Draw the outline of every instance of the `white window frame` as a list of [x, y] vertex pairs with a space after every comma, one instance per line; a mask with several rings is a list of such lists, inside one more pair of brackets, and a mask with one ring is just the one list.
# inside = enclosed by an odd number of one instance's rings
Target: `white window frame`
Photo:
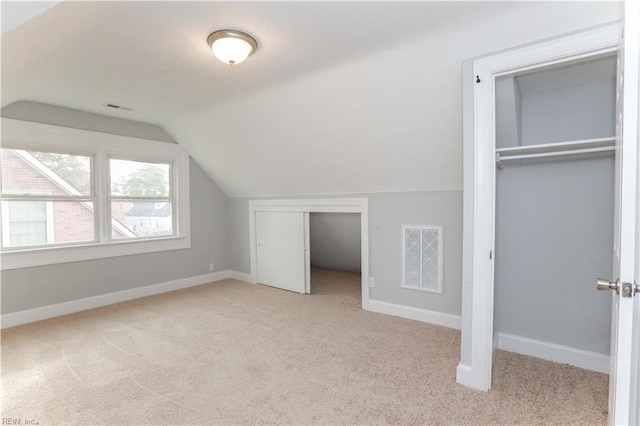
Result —
[[[401, 226], [402, 249], [401, 268], [401, 287], [405, 289], [414, 290], [431, 293], [439, 294], [443, 294], [443, 226], [421, 225], [405, 225], [407, 224]], [[407, 285], [406, 282], [405, 260], [406, 254], [406, 229], [432, 230], [436, 230], [438, 233], [438, 289], [432, 289]]]
[[[83, 154], [93, 156], [96, 220], [96, 242], [80, 243], [61, 246], [5, 249], [0, 255], [0, 269], [4, 270], [78, 261], [155, 252], [191, 248], [190, 229], [189, 155], [178, 144], [70, 128], [11, 119], [2, 118], [2, 147], [9, 148]], [[171, 180], [174, 200], [173, 212], [175, 223], [174, 235], [169, 236], [114, 240], [110, 238], [110, 211], [108, 187], [108, 157], [154, 162], [167, 162], [172, 164]]]

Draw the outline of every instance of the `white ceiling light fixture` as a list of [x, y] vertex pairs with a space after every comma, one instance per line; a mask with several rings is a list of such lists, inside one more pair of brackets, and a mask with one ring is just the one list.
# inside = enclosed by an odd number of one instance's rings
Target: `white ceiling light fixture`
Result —
[[218, 30], [209, 35], [207, 41], [216, 57], [221, 61], [227, 64], [232, 65], [238, 64], [242, 62], [253, 53], [257, 48], [257, 42], [255, 38], [244, 32], [236, 30]]

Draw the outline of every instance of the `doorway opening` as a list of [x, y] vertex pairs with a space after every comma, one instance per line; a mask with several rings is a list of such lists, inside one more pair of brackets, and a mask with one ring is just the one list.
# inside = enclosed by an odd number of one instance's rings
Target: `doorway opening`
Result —
[[[557, 353], [560, 345], [552, 340], [545, 345], [538, 345], [541, 335], [503, 342], [495, 335], [500, 297], [497, 293], [496, 279], [501, 272], [496, 262], [499, 255], [510, 254], [500, 236], [496, 220], [503, 216], [500, 203], [509, 200], [503, 195], [499, 201], [500, 191], [515, 181], [502, 178], [514, 174], [514, 169], [524, 173], [543, 162], [550, 167], [569, 163], [583, 155], [597, 155], [601, 152], [610, 152], [616, 140], [611, 133], [584, 136], [556, 133], [554, 139], [524, 143], [517, 126], [510, 146], [501, 147], [497, 142], [498, 137], [496, 99], [497, 82], [503, 77], [530, 77], [529, 84], [536, 79], [536, 73], [548, 72], [552, 73], [568, 65], [574, 65], [616, 55], [619, 42], [620, 29], [616, 24], [511, 51], [467, 62], [465, 83], [465, 171], [465, 199], [463, 281], [463, 308], [461, 360], [457, 370], [457, 382], [485, 391], [491, 388], [493, 358], [497, 345], [517, 344], [530, 350], [533, 342], [539, 357], [550, 351]], [[523, 223], [525, 213], [516, 211], [523, 205], [514, 205], [512, 217], [518, 230], [533, 231], [532, 223]], [[543, 201], [538, 213], [550, 221], [554, 221], [554, 203]], [[522, 107], [514, 103], [511, 111], [517, 124], [520, 120], [521, 129], [524, 122]], [[565, 114], [550, 117], [550, 122], [578, 112], [586, 106], [583, 100]], [[543, 133], [558, 130], [544, 121], [534, 128], [541, 133], [537, 139], [543, 139]], [[515, 195], [527, 197], [535, 188], [516, 188]], [[591, 355], [594, 351], [578, 349], [571, 355]], [[566, 281], [550, 278], [550, 282], [562, 287], [566, 286]], [[555, 258], [556, 263], [575, 253], [565, 252]], [[545, 328], [552, 333], [562, 326], [560, 322]], [[523, 263], [531, 262], [531, 257], [521, 251]], [[573, 177], [569, 175], [554, 180], [564, 183]], [[559, 204], [571, 201], [560, 196]], [[503, 325], [508, 328], [516, 324], [508, 321]], [[559, 98], [552, 102], [560, 106], [563, 100]], [[540, 219], [534, 216], [527, 218], [528, 222]], [[592, 123], [585, 124], [584, 119], [581, 126], [587, 129]], [[591, 287], [595, 293], [593, 281], [585, 284]], [[536, 183], [549, 177], [544, 174]], [[614, 190], [611, 184], [608, 196]], [[594, 232], [583, 228], [582, 232]], [[533, 288], [541, 286], [537, 281]], [[557, 289], [553, 288], [549, 292], [553, 294]], [[546, 241], [547, 249], [553, 250]], [[551, 110], [542, 108], [546, 114]], [[548, 162], [554, 156], [556, 160]]]
[[[637, 411], [638, 355], [634, 344], [639, 341], [640, 329], [634, 320], [640, 313], [640, 306], [633, 297], [634, 276], [637, 272], [636, 220], [638, 162], [638, 45], [640, 29], [640, 18], [637, 1], [632, 8], [625, 8], [624, 36], [621, 24], [613, 24], [466, 62], [464, 83], [465, 101], [465, 200], [463, 256], [463, 305], [461, 359], [457, 369], [457, 382], [482, 390], [491, 389], [493, 359], [496, 341], [494, 337], [496, 240], [496, 166], [504, 165], [504, 154], [514, 161], [537, 159], [549, 156], [564, 156], [566, 151], [579, 155], [609, 149], [609, 137], [512, 148], [496, 147], [495, 84], [500, 77], [617, 55], [616, 61], [614, 163], [614, 218], [612, 259], [612, 278], [594, 278], [598, 290], [606, 290], [611, 304], [611, 341], [609, 353], [609, 423], [631, 424]], [[557, 351], [559, 345], [545, 345], [544, 351]], [[551, 216], [554, 212], [552, 205], [544, 211]], [[565, 252], [558, 260], [574, 254]], [[523, 345], [530, 344], [530, 340], [522, 340]], [[595, 197], [591, 203], [602, 202]], [[559, 286], [567, 285], [560, 280]]]
[[494, 335], [496, 348], [564, 363], [608, 374], [611, 313], [611, 300], [593, 289], [596, 279], [613, 275], [611, 258], [614, 236], [614, 160], [616, 81], [616, 55], [586, 61], [571, 62], [558, 67], [503, 76], [496, 79], [496, 150], [502, 158], [496, 169], [495, 212]]
[[[616, 75], [616, 54], [572, 62], [549, 68], [530, 70], [496, 78], [496, 151], [498, 156], [495, 179], [494, 316], [493, 326], [495, 349], [540, 358], [608, 374], [611, 314], [611, 298], [595, 291], [594, 284], [598, 277], [613, 275], [614, 210]], [[596, 402], [606, 409], [606, 377], [600, 376], [595, 382], [601, 385]]]
[[310, 251], [310, 287], [306, 293], [327, 297], [340, 298], [342, 304], [359, 306], [361, 298], [361, 263], [362, 259], [361, 240], [361, 215], [357, 213], [310, 213], [309, 217]]

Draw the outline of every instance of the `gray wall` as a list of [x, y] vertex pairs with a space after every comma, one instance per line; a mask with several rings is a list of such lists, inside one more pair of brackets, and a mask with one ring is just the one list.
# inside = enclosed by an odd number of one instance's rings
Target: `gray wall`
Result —
[[[495, 331], [607, 354], [609, 350], [610, 324], [610, 296], [595, 292], [596, 277], [611, 277], [612, 271], [614, 162], [611, 155], [599, 158], [531, 160], [506, 163], [504, 169], [497, 171], [496, 182]], [[610, 136], [614, 134], [613, 124], [615, 96], [613, 79], [600, 79], [586, 84], [563, 86], [544, 82], [553, 89], [522, 93], [522, 144], [526, 145]]]
[[614, 136], [615, 98], [615, 77], [587, 84], [572, 86], [546, 92], [526, 94], [522, 98], [522, 145], [529, 145]]
[[[191, 160], [190, 167], [191, 216], [191, 248], [187, 249], [51, 265], [2, 271], [1, 308], [3, 314], [58, 303], [209, 273], [209, 263], [214, 262], [217, 270], [229, 270], [228, 252], [227, 197], [207, 176], [195, 162]], [[21, 102], [17, 109], [13, 104], [2, 109], [1, 116], [30, 121], [41, 120], [53, 124], [151, 139], [159, 138], [170, 143], [173, 139], [159, 127], [108, 117], [101, 120], [99, 115], [92, 114], [88, 121], [87, 113], [46, 105]], [[33, 119], [29, 111], [38, 111]]]
[[346, 213], [310, 213], [310, 250], [311, 266], [321, 268], [354, 272], [361, 272], [361, 225], [360, 214]]
[[522, 101], [519, 85], [515, 77], [510, 76], [496, 79], [495, 86], [495, 94], [496, 98], [495, 102], [496, 112], [496, 147], [499, 148], [521, 144], [521, 131], [522, 125], [521, 121]]
[[596, 278], [612, 276], [613, 230], [613, 158], [598, 158], [586, 160], [521, 164], [510, 164], [498, 172], [497, 182], [495, 278], [495, 331], [607, 354], [609, 350], [610, 324], [610, 295], [597, 292], [595, 288]]
[[2, 108], [2, 117], [36, 122], [60, 126], [140, 138], [175, 143], [176, 142], [165, 130], [158, 126], [150, 124], [113, 117], [57, 106], [35, 102], [25, 101], [18, 101]]
[[[426, 191], [424, 192], [386, 193], [351, 195], [348, 197], [366, 197], [369, 201], [369, 222], [370, 276], [375, 277], [375, 288], [370, 289], [371, 299], [456, 315], [461, 314], [462, 244], [462, 191]], [[401, 288], [401, 228], [402, 224], [423, 225], [442, 225], [444, 234], [444, 294], [440, 295]], [[244, 273], [250, 273], [249, 230], [248, 198], [229, 198], [229, 207], [230, 246], [231, 250], [230, 261], [231, 269]]]

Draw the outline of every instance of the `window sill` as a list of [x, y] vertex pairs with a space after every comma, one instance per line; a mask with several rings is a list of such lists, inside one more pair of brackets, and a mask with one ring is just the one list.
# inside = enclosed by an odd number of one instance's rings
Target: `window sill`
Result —
[[72, 246], [40, 248], [36, 249], [4, 252], [0, 255], [0, 270], [9, 270], [55, 264], [132, 255], [174, 250], [187, 249], [191, 247], [190, 236], [184, 237], [172, 237], [156, 239], [89, 244]]

